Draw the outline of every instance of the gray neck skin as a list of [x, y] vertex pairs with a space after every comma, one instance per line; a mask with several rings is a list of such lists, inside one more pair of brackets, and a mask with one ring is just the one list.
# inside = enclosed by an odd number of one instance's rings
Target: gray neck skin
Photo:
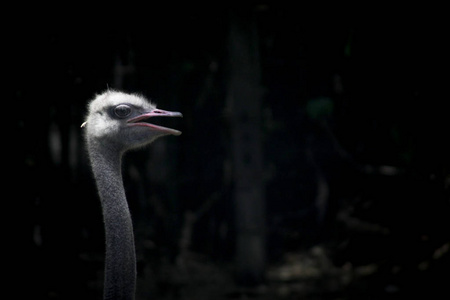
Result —
[[125, 300], [134, 299], [136, 278], [136, 264], [133, 228], [130, 214], [124, 190], [121, 172], [121, 151], [115, 151], [114, 148], [102, 143], [88, 139], [89, 155], [102, 206], [105, 229], [106, 246], [105, 269], [104, 294], [104, 299]]

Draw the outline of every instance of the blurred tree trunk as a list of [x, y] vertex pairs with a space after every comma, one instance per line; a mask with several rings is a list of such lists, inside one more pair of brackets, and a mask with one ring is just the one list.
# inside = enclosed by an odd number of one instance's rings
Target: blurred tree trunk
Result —
[[265, 260], [265, 205], [263, 193], [262, 166], [261, 115], [261, 104], [262, 88], [260, 84], [261, 77], [256, 22], [253, 12], [240, 11], [231, 14], [228, 45], [229, 65], [229, 72], [227, 96], [227, 108], [230, 114], [232, 145], [232, 161], [234, 173], [234, 192], [236, 227], [237, 232], [236, 241], [236, 274], [238, 283], [245, 285], [258, 285], [263, 279]]

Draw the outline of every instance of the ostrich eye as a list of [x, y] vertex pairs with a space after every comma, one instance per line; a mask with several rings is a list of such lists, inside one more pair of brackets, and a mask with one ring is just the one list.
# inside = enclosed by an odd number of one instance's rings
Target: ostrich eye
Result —
[[119, 104], [114, 108], [114, 112], [116, 116], [120, 118], [124, 118], [130, 115], [132, 111], [131, 107], [125, 104]]

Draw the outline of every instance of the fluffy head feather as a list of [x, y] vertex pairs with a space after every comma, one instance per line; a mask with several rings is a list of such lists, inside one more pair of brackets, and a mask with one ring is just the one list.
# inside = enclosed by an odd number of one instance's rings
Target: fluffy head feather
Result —
[[[88, 140], [117, 145], [123, 150], [136, 147], [150, 143], [156, 138], [164, 135], [171, 134], [177, 135], [181, 133], [176, 130], [138, 121], [156, 116], [181, 116], [181, 113], [163, 111], [156, 108], [156, 105], [151, 103], [143, 96], [136, 94], [129, 94], [117, 91], [110, 90], [98, 95], [89, 103], [87, 116], [85, 121], [82, 126], [86, 131], [86, 137]], [[125, 114], [120, 115], [120, 108], [124, 109]]]
[[105, 93], [99, 94], [89, 103], [87, 117], [83, 125], [87, 130], [89, 135], [94, 136], [103, 136], [107, 134], [116, 133], [120, 126], [120, 120], [115, 120], [111, 118], [110, 109], [120, 104], [130, 104], [144, 112], [145, 111], [151, 111], [156, 109], [156, 105], [152, 104], [142, 96], [137, 94], [129, 94], [118, 91], [108, 90]]

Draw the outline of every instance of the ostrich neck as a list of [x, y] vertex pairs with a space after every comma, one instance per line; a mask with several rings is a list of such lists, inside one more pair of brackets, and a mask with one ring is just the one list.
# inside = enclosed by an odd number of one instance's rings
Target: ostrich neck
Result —
[[106, 245], [105, 268], [104, 295], [104, 299], [127, 300], [134, 299], [136, 276], [136, 265], [133, 229], [131, 218], [124, 190], [121, 172], [121, 159], [122, 153], [107, 145], [94, 141], [88, 141], [89, 153], [91, 163], [99, 194], [101, 201], [104, 221]]

